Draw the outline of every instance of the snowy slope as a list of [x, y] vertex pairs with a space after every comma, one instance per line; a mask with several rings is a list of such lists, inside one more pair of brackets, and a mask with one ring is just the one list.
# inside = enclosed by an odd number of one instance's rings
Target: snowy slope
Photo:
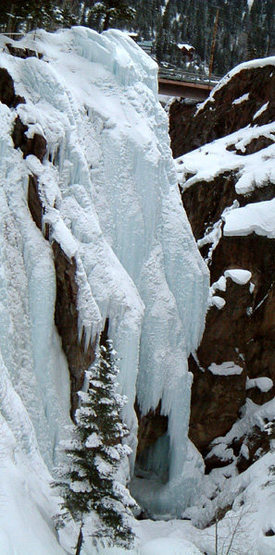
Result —
[[[2, 125], [0, 130], [1, 172], [1, 364], [1, 408], [3, 432], [1, 436], [1, 464], [7, 475], [7, 483], [0, 490], [16, 515], [16, 538], [11, 525], [11, 512], [1, 513], [1, 553], [59, 553], [49, 515], [56, 510], [48, 489], [49, 473], [58, 458], [58, 444], [69, 418], [69, 378], [67, 364], [54, 323], [55, 293], [55, 272], [50, 242], [46, 240], [32, 219], [27, 204], [28, 175], [37, 175], [44, 206], [44, 223], [50, 225], [50, 239], [57, 241], [68, 258], [74, 257], [77, 267], [79, 335], [84, 333], [87, 345], [104, 326], [106, 316], [110, 319], [109, 332], [121, 360], [120, 389], [130, 398], [125, 415], [131, 433], [129, 440], [134, 451], [136, 444], [136, 419], [133, 407], [136, 394], [143, 414], [162, 400], [162, 411], [169, 416], [169, 435], [172, 448], [170, 459], [170, 479], [164, 492], [156, 492], [154, 500], [156, 510], [175, 512], [178, 503], [183, 507], [192, 494], [194, 478], [184, 478], [184, 466], [187, 459], [187, 437], [191, 382], [187, 368], [187, 356], [197, 346], [202, 334], [208, 294], [208, 272], [198, 252], [177, 191], [177, 181], [169, 146], [166, 116], [157, 100], [157, 66], [128, 37], [115, 30], [100, 35], [83, 27], [50, 35], [41, 31], [15, 44], [37, 50], [44, 58], [19, 58], [9, 55], [1, 37], [0, 66], [6, 68], [14, 81], [16, 93], [23, 96], [27, 102], [12, 108], [0, 103]], [[10, 135], [17, 114], [28, 128], [28, 138], [37, 133], [46, 138], [47, 152], [42, 164], [33, 154], [23, 160], [21, 151], [14, 149]], [[25, 529], [24, 515], [30, 504], [33, 515], [27, 536], [28, 548], [20, 552], [21, 538]], [[13, 473], [17, 473], [18, 495], [12, 493]], [[35, 543], [37, 530], [43, 547]]]

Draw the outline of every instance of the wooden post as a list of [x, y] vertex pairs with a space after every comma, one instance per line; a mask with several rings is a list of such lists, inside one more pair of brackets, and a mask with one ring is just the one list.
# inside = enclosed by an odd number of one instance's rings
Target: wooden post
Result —
[[217, 9], [214, 24], [213, 35], [211, 49], [209, 67], [209, 81], [212, 73], [214, 58], [214, 53], [215, 49], [216, 37], [218, 25], [219, 13], [220, 9], [218, 7]]

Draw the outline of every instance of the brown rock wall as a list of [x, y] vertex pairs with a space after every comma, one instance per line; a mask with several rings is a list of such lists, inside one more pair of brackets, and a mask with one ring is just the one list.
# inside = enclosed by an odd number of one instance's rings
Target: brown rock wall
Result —
[[55, 323], [62, 341], [62, 346], [69, 366], [71, 386], [71, 413], [72, 419], [78, 404], [78, 391], [82, 388], [85, 372], [95, 359], [95, 343], [90, 345], [85, 349], [83, 336], [79, 342], [78, 327], [78, 316], [77, 303], [78, 287], [76, 281], [76, 263], [74, 259], [69, 259], [62, 250], [59, 244], [54, 241], [52, 244], [56, 274], [56, 288]]
[[[181, 101], [176, 101], [171, 105], [170, 114], [170, 125], [171, 147], [175, 158], [213, 140], [226, 136], [248, 125], [263, 125], [273, 121], [275, 110], [275, 72], [273, 64], [260, 68], [243, 69], [230, 79], [230, 83], [218, 89], [212, 98], [206, 102], [203, 109], [194, 117], [195, 110]], [[253, 117], [260, 108], [269, 101], [269, 107], [253, 121]], [[248, 93], [248, 100], [233, 105], [233, 101]]]
[[11, 108], [15, 107], [20, 103], [25, 103], [25, 99], [20, 96], [15, 94], [14, 84], [12, 78], [6, 69], [7, 68], [0, 68], [0, 101], [5, 104]]
[[[217, 290], [215, 294], [225, 299], [226, 305], [220, 310], [214, 305], [207, 313], [205, 331], [195, 358], [190, 357], [190, 368], [194, 376], [191, 406], [190, 437], [205, 457], [210, 450], [212, 440], [224, 436], [240, 416], [240, 410], [248, 397], [258, 404], [263, 404], [274, 397], [274, 387], [265, 393], [257, 387], [246, 390], [246, 378], [269, 377], [275, 382], [275, 297], [274, 293], [275, 259], [275, 240], [253, 234], [243, 237], [239, 236], [227, 237], [222, 235], [209, 260], [209, 266], [212, 285], [229, 269], [242, 269], [251, 271], [252, 288], [248, 284], [240, 286], [227, 277], [226, 291]], [[212, 101], [206, 102], [204, 108], [194, 117], [194, 107], [188, 108], [178, 101], [172, 104], [170, 114], [171, 143], [174, 154], [178, 156], [213, 140], [220, 138], [248, 125], [260, 125], [271, 122], [274, 117], [274, 66], [246, 69], [235, 75], [227, 85], [217, 90]], [[236, 200], [241, 207], [249, 203], [271, 200], [274, 196], [274, 184], [268, 183], [245, 196], [238, 195], [235, 190], [238, 170], [217, 175], [211, 182], [197, 182], [180, 194], [191, 224], [195, 238], [200, 240], [219, 220], [223, 231], [221, 215], [225, 208], [231, 206]], [[269, 444], [264, 433], [257, 429], [249, 438], [244, 437], [239, 440], [238, 450], [234, 445], [240, 471], [248, 467], [255, 458], [255, 454], [261, 448], [266, 449]], [[231, 360], [243, 368], [242, 374], [227, 376], [214, 375], [208, 370], [211, 363], [220, 364]], [[266, 148], [272, 143], [272, 138], [260, 136], [248, 144], [244, 152], [238, 152], [234, 144], [227, 147], [243, 157]], [[216, 455], [206, 459], [207, 471], [216, 466], [229, 464], [231, 460], [219, 461]], [[246, 441], [251, 446], [251, 455], [246, 462], [240, 452], [241, 444]], [[209, 254], [211, 244], [202, 246], [201, 253], [206, 259]], [[266, 110], [253, 121], [253, 115], [267, 102]], [[248, 99], [238, 104], [233, 104], [234, 100], [243, 96], [248, 93]]]

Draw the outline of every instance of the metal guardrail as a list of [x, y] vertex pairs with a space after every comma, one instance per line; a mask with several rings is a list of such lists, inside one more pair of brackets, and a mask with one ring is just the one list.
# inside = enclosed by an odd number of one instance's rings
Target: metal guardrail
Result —
[[[173, 81], [192, 82], [199, 84], [209, 84], [211, 87], [217, 84], [224, 75], [216, 75], [212, 74], [210, 80], [207, 75], [201, 75], [197, 73], [189, 71], [179, 67], [167, 62], [161, 62], [159, 65], [159, 78], [173, 80]], [[155, 56], [153, 54], [153, 47], [143, 42], [136, 43], [149, 55], [155, 60]]]
[[160, 64], [159, 71], [159, 78], [173, 80], [171, 81], [191, 82], [199, 84], [208, 84], [211, 86], [217, 84], [223, 76], [213, 75], [210, 77], [202, 75], [179, 68], [173, 67], [164, 67]]

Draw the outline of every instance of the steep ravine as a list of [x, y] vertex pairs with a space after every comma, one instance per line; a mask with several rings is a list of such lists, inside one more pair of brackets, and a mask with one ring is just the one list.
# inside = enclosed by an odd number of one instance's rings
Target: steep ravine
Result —
[[[55, 322], [61, 341], [63, 351], [66, 357], [70, 374], [71, 400], [70, 414], [73, 421], [75, 411], [78, 405], [78, 392], [82, 387], [85, 372], [95, 360], [95, 352], [99, 337], [95, 337], [93, 344], [85, 345], [85, 336], [79, 337], [78, 321], [79, 317], [77, 306], [78, 296], [78, 286], [76, 278], [77, 270], [76, 260], [67, 256], [58, 242], [51, 239], [51, 225], [43, 223], [43, 217], [46, 213], [48, 207], [45, 203], [45, 196], [39, 182], [39, 177], [33, 174], [28, 177], [28, 190], [27, 197], [29, 210], [33, 220], [45, 239], [51, 243], [56, 279]], [[138, 436], [136, 460], [137, 468], [147, 464], [146, 455], [148, 449], [156, 444], [157, 440], [166, 434], [168, 429], [168, 417], [161, 414], [161, 401], [155, 410], [150, 410], [147, 415], [142, 415], [137, 402], [135, 408], [138, 420]], [[27, 138], [28, 126], [23, 124], [19, 116], [17, 116], [14, 123], [12, 137], [15, 148], [20, 149], [24, 158], [29, 155], [33, 155], [42, 163], [47, 154], [47, 144], [44, 137], [36, 133], [31, 139]], [[11, 108], [20, 103], [25, 103], [25, 98], [15, 96], [13, 80], [6, 70], [0, 73], [2, 95], [0, 100]], [[18, 54], [18, 48], [12, 55]]]

